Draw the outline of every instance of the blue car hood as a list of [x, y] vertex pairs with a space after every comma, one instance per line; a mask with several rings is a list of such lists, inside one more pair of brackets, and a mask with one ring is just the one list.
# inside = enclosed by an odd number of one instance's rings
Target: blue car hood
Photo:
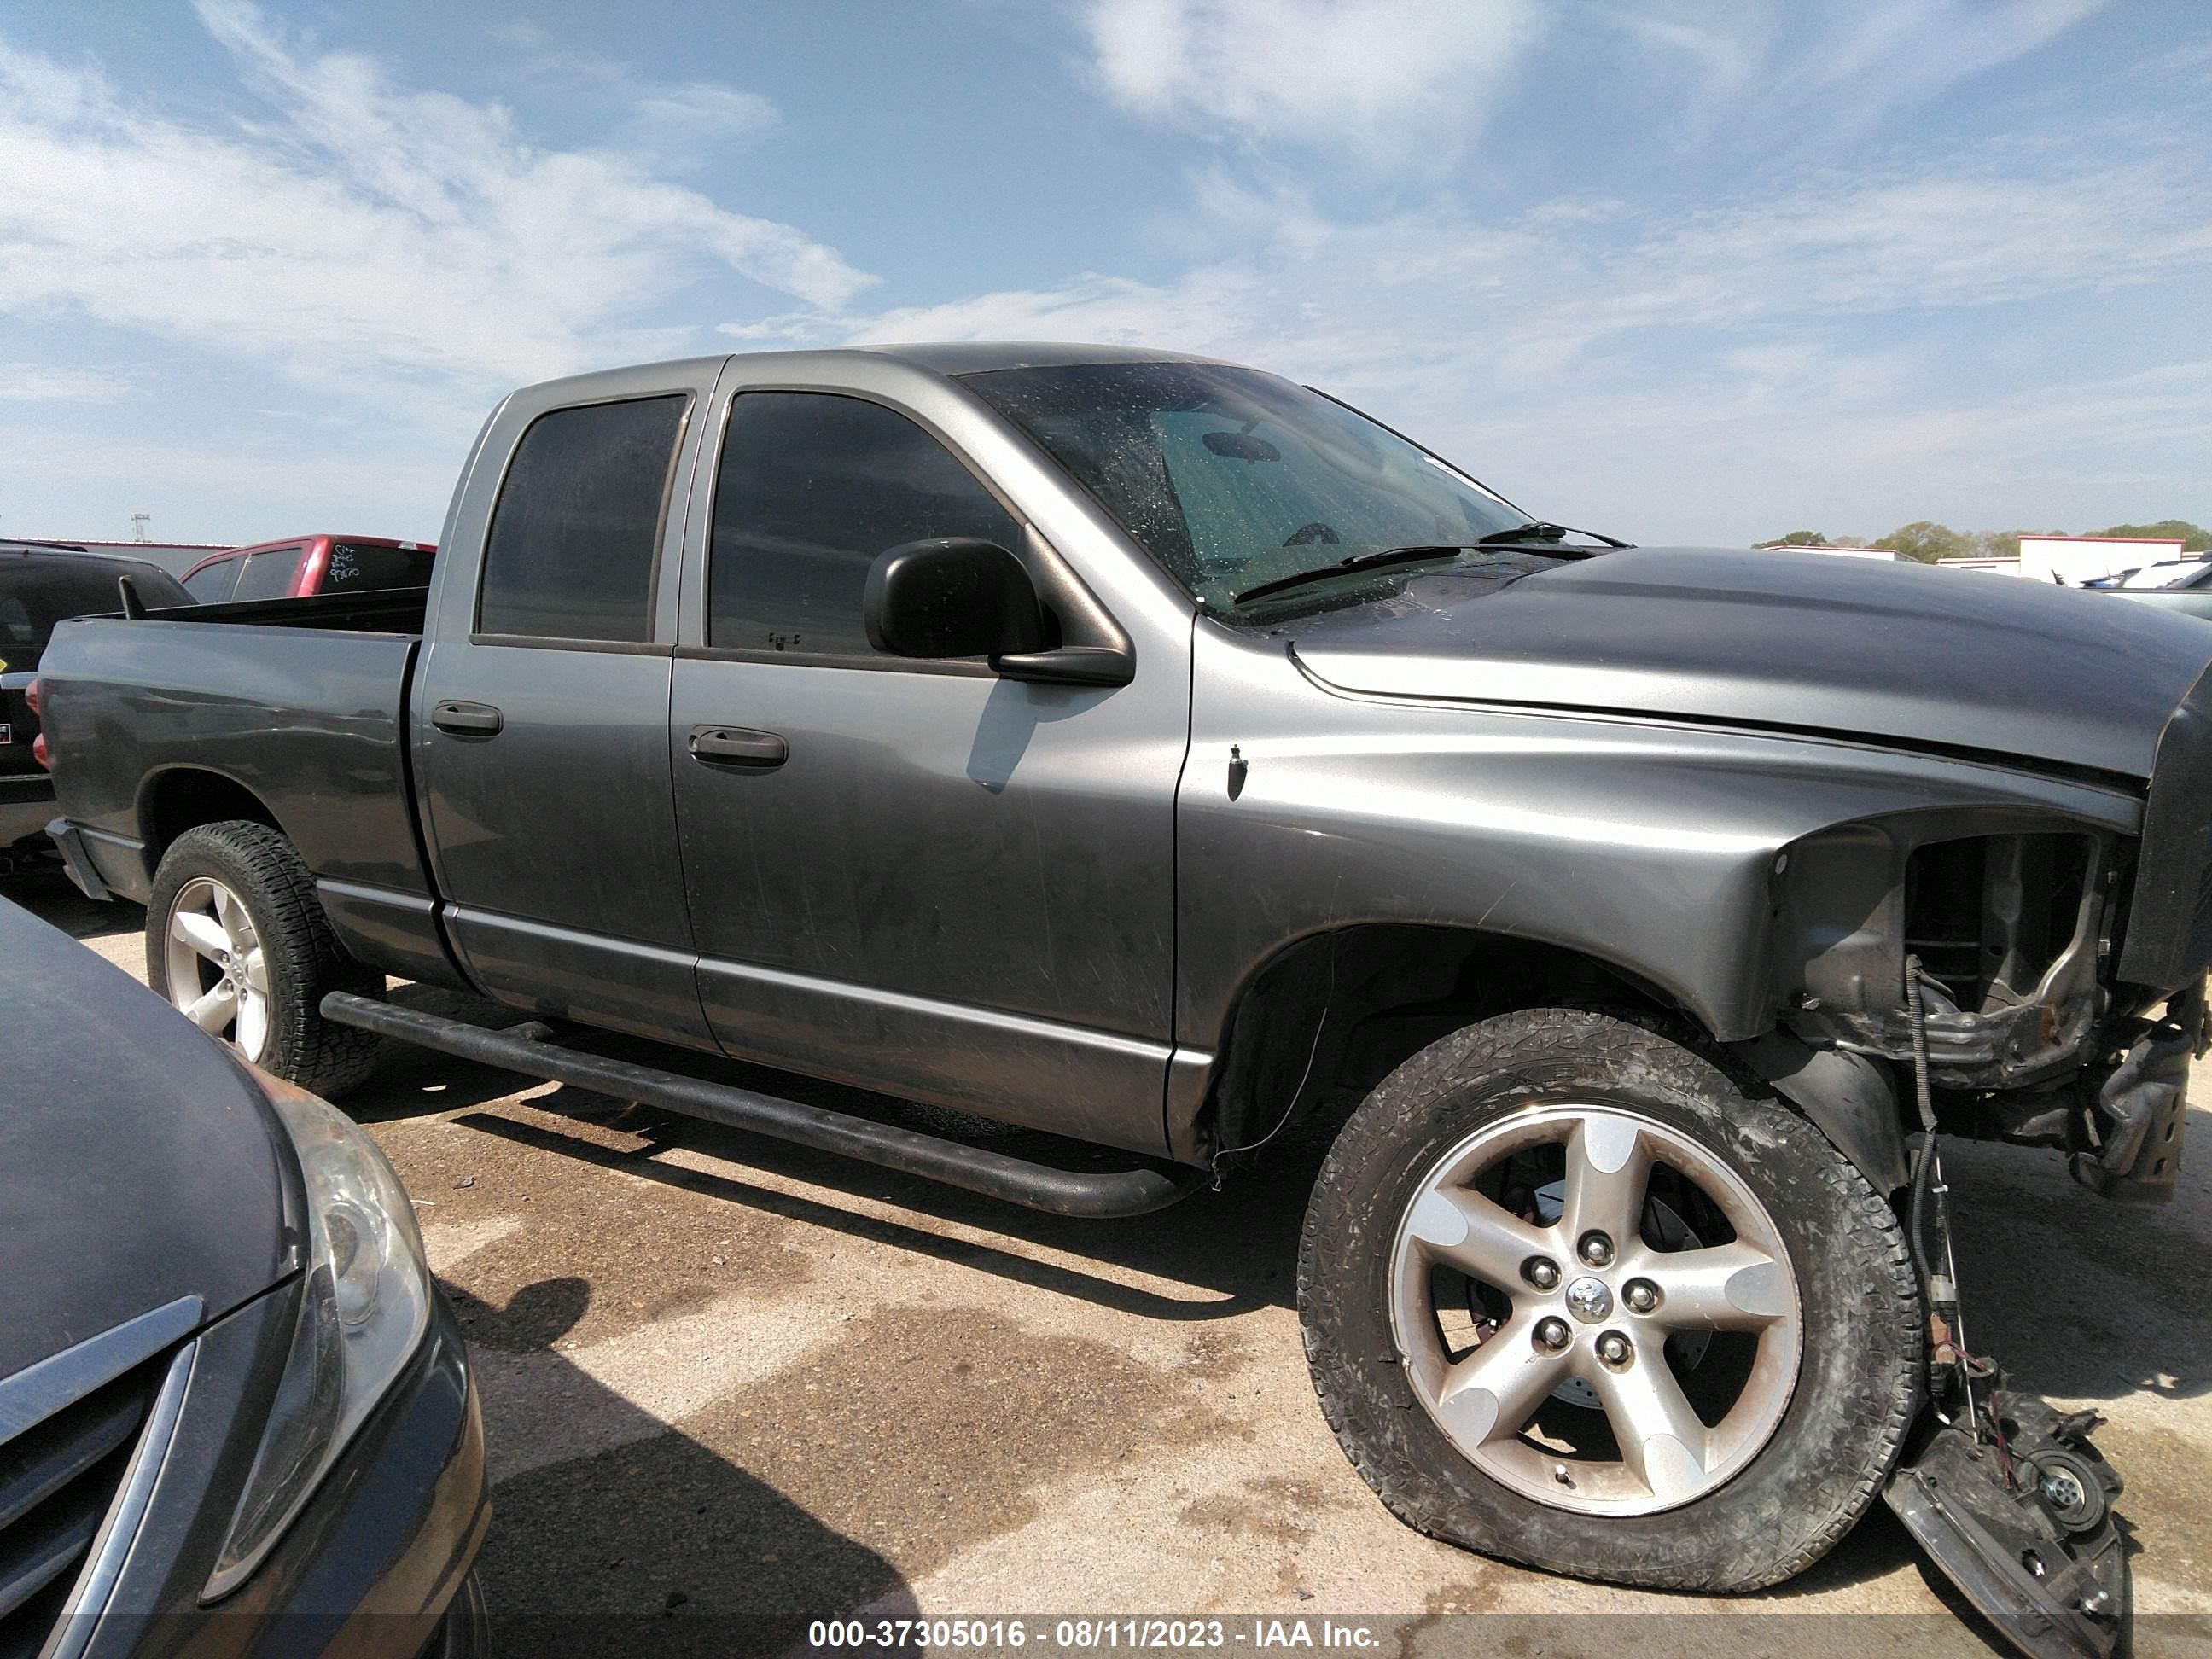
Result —
[[222, 1050], [162, 1000], [92, 951], [0, 899], [0, 1378], [142, 1313], [190, 1295], [200, 1298], [209, 1318], [229, 1310], [284, 1278], [297, 1257], [295, 1158], [260, 1092]]

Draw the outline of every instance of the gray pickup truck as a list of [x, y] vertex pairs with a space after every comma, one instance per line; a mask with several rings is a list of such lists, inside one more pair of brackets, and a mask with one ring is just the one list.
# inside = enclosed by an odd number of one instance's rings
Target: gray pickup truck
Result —
[[[1408, 1523], [1497, 1556], [1624, 1583], [1744, 1591], [1800, 1572], [1884, 1494], [1968, 1594], [2023, 1644], [2108, 1652], [2127, 1611], [2126, 1571], [2091, 1423], [2008, 1389], [1964, 1339], [1936, 1146], [1942, 1133], [2065, 1148], [2079, 1180], [2121, 1200], [2171, 1195], [2212, 939], [2212, 650], [2195, 622], [1917, 568], [1613, 544], [1534, 519], [1431, 453], [1326, 396], [1261, 372], [1164, 353], [1046, 345], [958, 345], [714, 357], [584, 376], [518, 392], [489, 417], [456, 488], [430, 588], [65, 623], [40, 670], [64, 854], [87, 892], [145, 901], [150, 975], [175, 1004], [280, 1076], [343, 1091], [392, 1036], [850, 1153], [1066, 1214], [1138, 1214], [1239, 1172], [1293, 1124], [1334, 1136], [1309, 1202], [1297, 1286], [1320, 1402], [1359, 1472]], [[681, 1048], [1009, 1121], [1122, 1153], [1045, 1162], [739, 1085]], [[500, 1031], [382, 1000], [387, 975], [471, 989], [537, 1018]]]

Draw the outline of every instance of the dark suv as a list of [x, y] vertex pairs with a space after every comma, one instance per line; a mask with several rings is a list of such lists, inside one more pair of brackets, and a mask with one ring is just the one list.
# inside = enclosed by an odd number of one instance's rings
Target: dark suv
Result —
[[191, 598], [172, 575], [147, 562], [93, 554], [72, 546], [0, 542], [0, 873], [16, 858], [46, 847], [44, 831], [55, 813], [53, 787], [37, 751], [38, 720], [32, 687], [39, 662], [55, 623], [68, 617], [122, 609], [117, 577], [129, 575], [147, 608], [188, 605]]

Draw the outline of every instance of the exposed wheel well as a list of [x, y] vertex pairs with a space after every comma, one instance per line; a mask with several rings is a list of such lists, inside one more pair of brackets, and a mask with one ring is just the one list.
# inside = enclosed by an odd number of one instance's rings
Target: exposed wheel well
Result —
[[178, 836], [203, 823], [240, 818], [283, 830], [273, 813], [249, 788], [224, 775], [197, 769], [179, 768], [162, 772], [150, 781], [140, 809], [148, 866], [152, 868]]
[[1664, 993], [1626, 970], [1577, 951], [1514, 937], [1455, 927], [1390, 924], [1352, 927], [1308, 937], [1283, 948], [1248, 983], [1231, 1013], [1219, 1068], [1209, 1092], [1200, 1134], [1218, 1152], [1247, 1149], [1310, 1120], [1340, 1118], [1401, 1061], [1435, 1039], [1480, 1019], [1516, 1009], [1552, 1006], [1592, 1006], [1644, 1012], [1675, 1024], [1689, 1017]]

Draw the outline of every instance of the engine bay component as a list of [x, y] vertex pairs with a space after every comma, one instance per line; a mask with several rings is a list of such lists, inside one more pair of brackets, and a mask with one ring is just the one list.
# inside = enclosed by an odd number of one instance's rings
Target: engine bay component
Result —
[[2005, 1638], [2033, 1659], [2110, 1659], [2131, 1616], [2131, 1575], [2112, 1504], [2124, 1484], [2087, 1437], [2103, 1419], [2087, 1411], [2062, 1416], [2039, 1397], [2006, 1389], [1999, 1366], [1969, 1352], [1961, 1320], [1947, 1186], [1942, 1176], [1925, 1031], [1927, 976], [1917, 955], [1905, 959], [1905, 992], [1913, 1048], [1915, 1100], [1923, 1130], [1914, 1140], [1906, 1235], [1928, 1305], [1930, 1430], [1885, 1484], [1884, 1498], [1941, 1570]]
[[2186, 1115], [2186, 1086], [2191, 1060], [2203, 1047], [2205, 1009], [2204, 987], [2202, 981], [2167, 1004], [2160, 1018], [2135, 1022], [2136, 1036], [2118, 1065], [2104, 1076], [2087, 1115], [2099, 1144], [2074, 1152], [2069, 1164], [2077, 1182], [2116, 1201], [2145, 1205], [2170, 1202], [2175, 1191]]
[[[2028, 827], [1983, 814], [1906, 815], [1842, 827], [1796, 843], [1778, 872], [1777, 994], [1784, 1024], [1808, 1044], [1905, 1062], [1917, 1032], [1938, 1087], [1974, 1089], [2018, 1088], [2078, 1064], [2106, 1009], [2098, 976], [2107, 922], [2112, 844], [2097, 834]], [[1921, 959], [1924, 1007], [1916, 1017], [1897, 995], [1908, 954]]]

